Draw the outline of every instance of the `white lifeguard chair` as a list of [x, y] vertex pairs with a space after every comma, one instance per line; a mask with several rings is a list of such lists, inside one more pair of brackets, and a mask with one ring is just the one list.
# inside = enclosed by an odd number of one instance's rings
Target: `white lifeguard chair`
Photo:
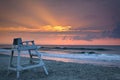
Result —
[[[13, 46], [12, 47], [10, 59], [9, 63], [8, 70], [13, 70], [17, 72], [17, 75], [16, 75], [18, 79], [20, 76], [20, 71], [33, 68], [37, 67], [41, 67], [39, 66], [43, 67], [43, 68], [47, 76], [48, 74], [48, 72], [42, 59], [41, 56], [40, 52], [38, 52], [38, 48], [35, 44], [34, 41], [24, 41], [23, 43], [21, 38], [14, 38], [13, 42]], [[30, 56], [30, 60], [29, 65], [25, 65], [27, 66], [20, 64], [21, 58], [21, 51], [28, 51], [28, 52]], [[15, 67], [13, 64], [13, 57], [14, 53], [17, 53], [17, 62]], [[38, 61], [34, 61], [33, 58], [33, 56], [34, 56], [38, 57]], [[35, 53], [35, 54], [36, 55], [32, 55], [32, 51], [36, 52]]]

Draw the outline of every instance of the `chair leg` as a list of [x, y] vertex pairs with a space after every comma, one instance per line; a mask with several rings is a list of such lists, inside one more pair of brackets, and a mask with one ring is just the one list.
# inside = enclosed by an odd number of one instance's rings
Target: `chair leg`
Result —
[[8, 68], [7, 75], [8, 76], [10, 72], [9, 68], [12, 66], [13, 57], [14, 51], [12, 49], [10, 57], [9, 62]]
[[18, 51], [17, 62], [17, 78], [19, 78], [20, 74], [20, 51]]
[[34, 63], [33, 62], [32, 58], [33, 59], [31, 52], [31, 50], [28, 50], [30, 57], [30, 63]]
[[43, 65], [43, 69], [44, 69], [46, 75], [48, 75], [48, 72], [43, 61], [41, 57], [41, 55], [36, 49], [35, 51], [37, 54], [41, 64]]
[[8, 68], [7, 75], [8, 76], [10, 74], [10, 70]]
[[44, 64], [43, 68], [44, 70], [46, 75], [48, 75], [48, 72]]
[[19, 70], [18, 72], [17, 70], [17, 78], [19, 78], [20, 74]]
[[9, 67], [12, 66], [13, 57], [14, 51], [12, 49], [10, 58], [9, 63]]

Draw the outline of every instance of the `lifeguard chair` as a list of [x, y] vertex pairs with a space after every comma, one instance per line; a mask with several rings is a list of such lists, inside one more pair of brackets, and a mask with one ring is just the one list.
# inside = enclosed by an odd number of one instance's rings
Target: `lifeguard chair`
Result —
[[[48, 74], [48, 72], [42, 59], [41, 56], [40, 52], [38, 52], [38, 46], [35, 45], [34, 41], [23, 41], [23, 43], [21, 38], [14, 38], [13, 42], [13, 46], [12, 47], [10, 59], [9, 63], [8, 70], [13, 70], [17, 72], [17, 75], [16, 75], [18, 79], [20, 75], [20, 71], [33, 68], [40, 67], [40, 66], [43, 67], [43, 68], [47, 76]], [[21, 51], [28, 51], [28, 52], [30, 56], [30, 61], [28, 65], [24, 65], [20, 64], [21, 58]], [[13, 57], [14, 53], [17, 53], [17, 62], [15, 67], [13, 64]], [[34, 61], [33, 56], [34, 56], [36, 56], [38, 59], [38, 61]], [[34, 55], [32, 53], [33, 50], [35, 53]]]

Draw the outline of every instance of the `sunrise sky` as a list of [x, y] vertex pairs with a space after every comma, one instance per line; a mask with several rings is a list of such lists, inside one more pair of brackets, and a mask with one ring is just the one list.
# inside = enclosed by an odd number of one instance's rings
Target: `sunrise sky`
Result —
[[22, 40], [35, 40], [36, 44], [49, 45], [99, 45], [120, 45], [120, 0], [0, 0], [0, 44], [12, 44], [12, 43], [13, 38], [20, 37], [24, 39]]

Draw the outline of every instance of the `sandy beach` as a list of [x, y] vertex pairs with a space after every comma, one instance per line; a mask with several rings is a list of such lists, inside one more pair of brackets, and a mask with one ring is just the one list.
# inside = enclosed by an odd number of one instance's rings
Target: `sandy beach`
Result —
[[[49, 73], [49, 75], [45, 75], [45, 74], [42, 68], [41, 67], [39, 68], [27, 70], [21, 71], [20, 78], [20, 80], [120, 80], [120, 68], [116, 67], [110, 67], [97, 65], [87, 64], [70, 63], [66, 62], [68, 63], [63, 62], [48, 60], [44, 60], [45, 63]], [[17, 80], [16, 76], [16, 72], [14, 71], [10, 71], [10, 73], [11, 74], [7, 75], [8, 68], [7, 70], [8, 66], [9, 57], [8, 55], [4, 55], [0, 54], [0, 80]], [[21, 63], [25, 63], [28, 62], [29, 59], [27, 58], [22, 58], [22, 59]]]

